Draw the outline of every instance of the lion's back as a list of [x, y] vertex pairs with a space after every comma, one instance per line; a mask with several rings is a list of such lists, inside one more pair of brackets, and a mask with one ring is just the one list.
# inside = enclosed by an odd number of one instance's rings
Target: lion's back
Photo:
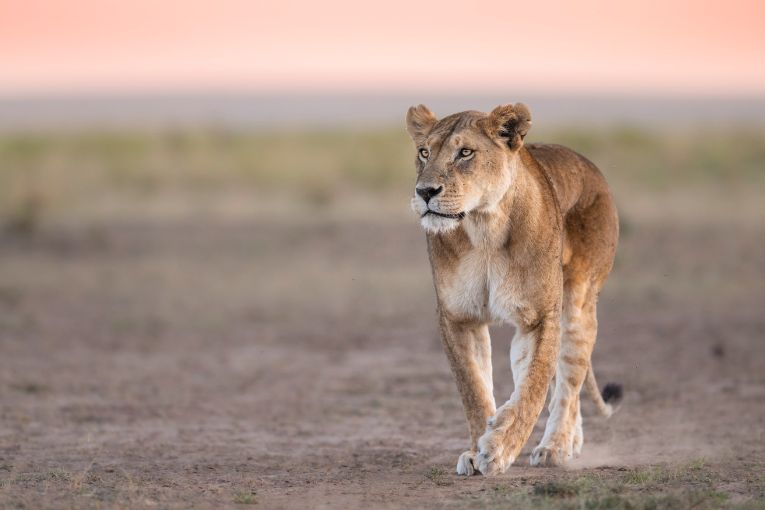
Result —
[[571, 149], [557, 144], [535, 143], [526, 146], [529, 152], [549, 178], [552, 184], [563, 214], [570, 210], [577, 205], [582, 205], [590, 203], [603, 194], [610, 195], [606, 181], [603, 175], [594, 163], [582, 155]]

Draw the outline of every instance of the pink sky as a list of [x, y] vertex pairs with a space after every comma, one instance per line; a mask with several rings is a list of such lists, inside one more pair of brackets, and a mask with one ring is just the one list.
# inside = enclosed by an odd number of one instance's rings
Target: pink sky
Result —
[[518, 90], [561, 93], [590, 91], [654, 93], [765, 93], [765, 2], [761, 0], [695, 1], [546, 1], [542, 2], [395, 0], [375, 2], [336, 0], [309, 1], [279, 0], [0, 0], [0, 94], [223, 90], [252, 91], [430, 91], [449, 92]]

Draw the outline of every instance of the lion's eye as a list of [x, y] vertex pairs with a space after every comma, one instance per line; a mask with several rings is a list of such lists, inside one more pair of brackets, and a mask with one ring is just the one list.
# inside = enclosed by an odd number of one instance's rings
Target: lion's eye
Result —
[[474, 152], [474, 150], [466, 148], [464, 148], [460, 150], [460, 157], [465, 158], [472, 156]]
[[429, 158], [430, 153], [428, 149], [423, 148], [419, 150], [419, 154], [422, 159], [426, 159]]

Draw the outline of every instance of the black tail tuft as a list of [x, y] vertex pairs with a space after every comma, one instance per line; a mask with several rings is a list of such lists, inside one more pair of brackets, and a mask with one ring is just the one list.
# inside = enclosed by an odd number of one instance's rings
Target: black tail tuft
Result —
[[623, 395], [623, 389], [621, 385], [616, 383], [607, 383], [601, 392], [604, 402], [608, 403], [612, 402], [615, 403], [621, 400]]

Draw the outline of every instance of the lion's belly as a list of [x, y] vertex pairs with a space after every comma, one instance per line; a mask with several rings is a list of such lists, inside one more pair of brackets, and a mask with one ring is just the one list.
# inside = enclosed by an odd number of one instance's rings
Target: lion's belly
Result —
[[518, 304], [511, 280], [509, 262], [505, 256], [495, 254], [489, 257], [484, 251], [472, 250], [463, 256], [453, 270], [444, 275], [441, 280], [443, 285], [440, 291], [442, 305], [447, 313], [452, 317], [463, 320], [475, 320], [483, 322], [514, 322]]

